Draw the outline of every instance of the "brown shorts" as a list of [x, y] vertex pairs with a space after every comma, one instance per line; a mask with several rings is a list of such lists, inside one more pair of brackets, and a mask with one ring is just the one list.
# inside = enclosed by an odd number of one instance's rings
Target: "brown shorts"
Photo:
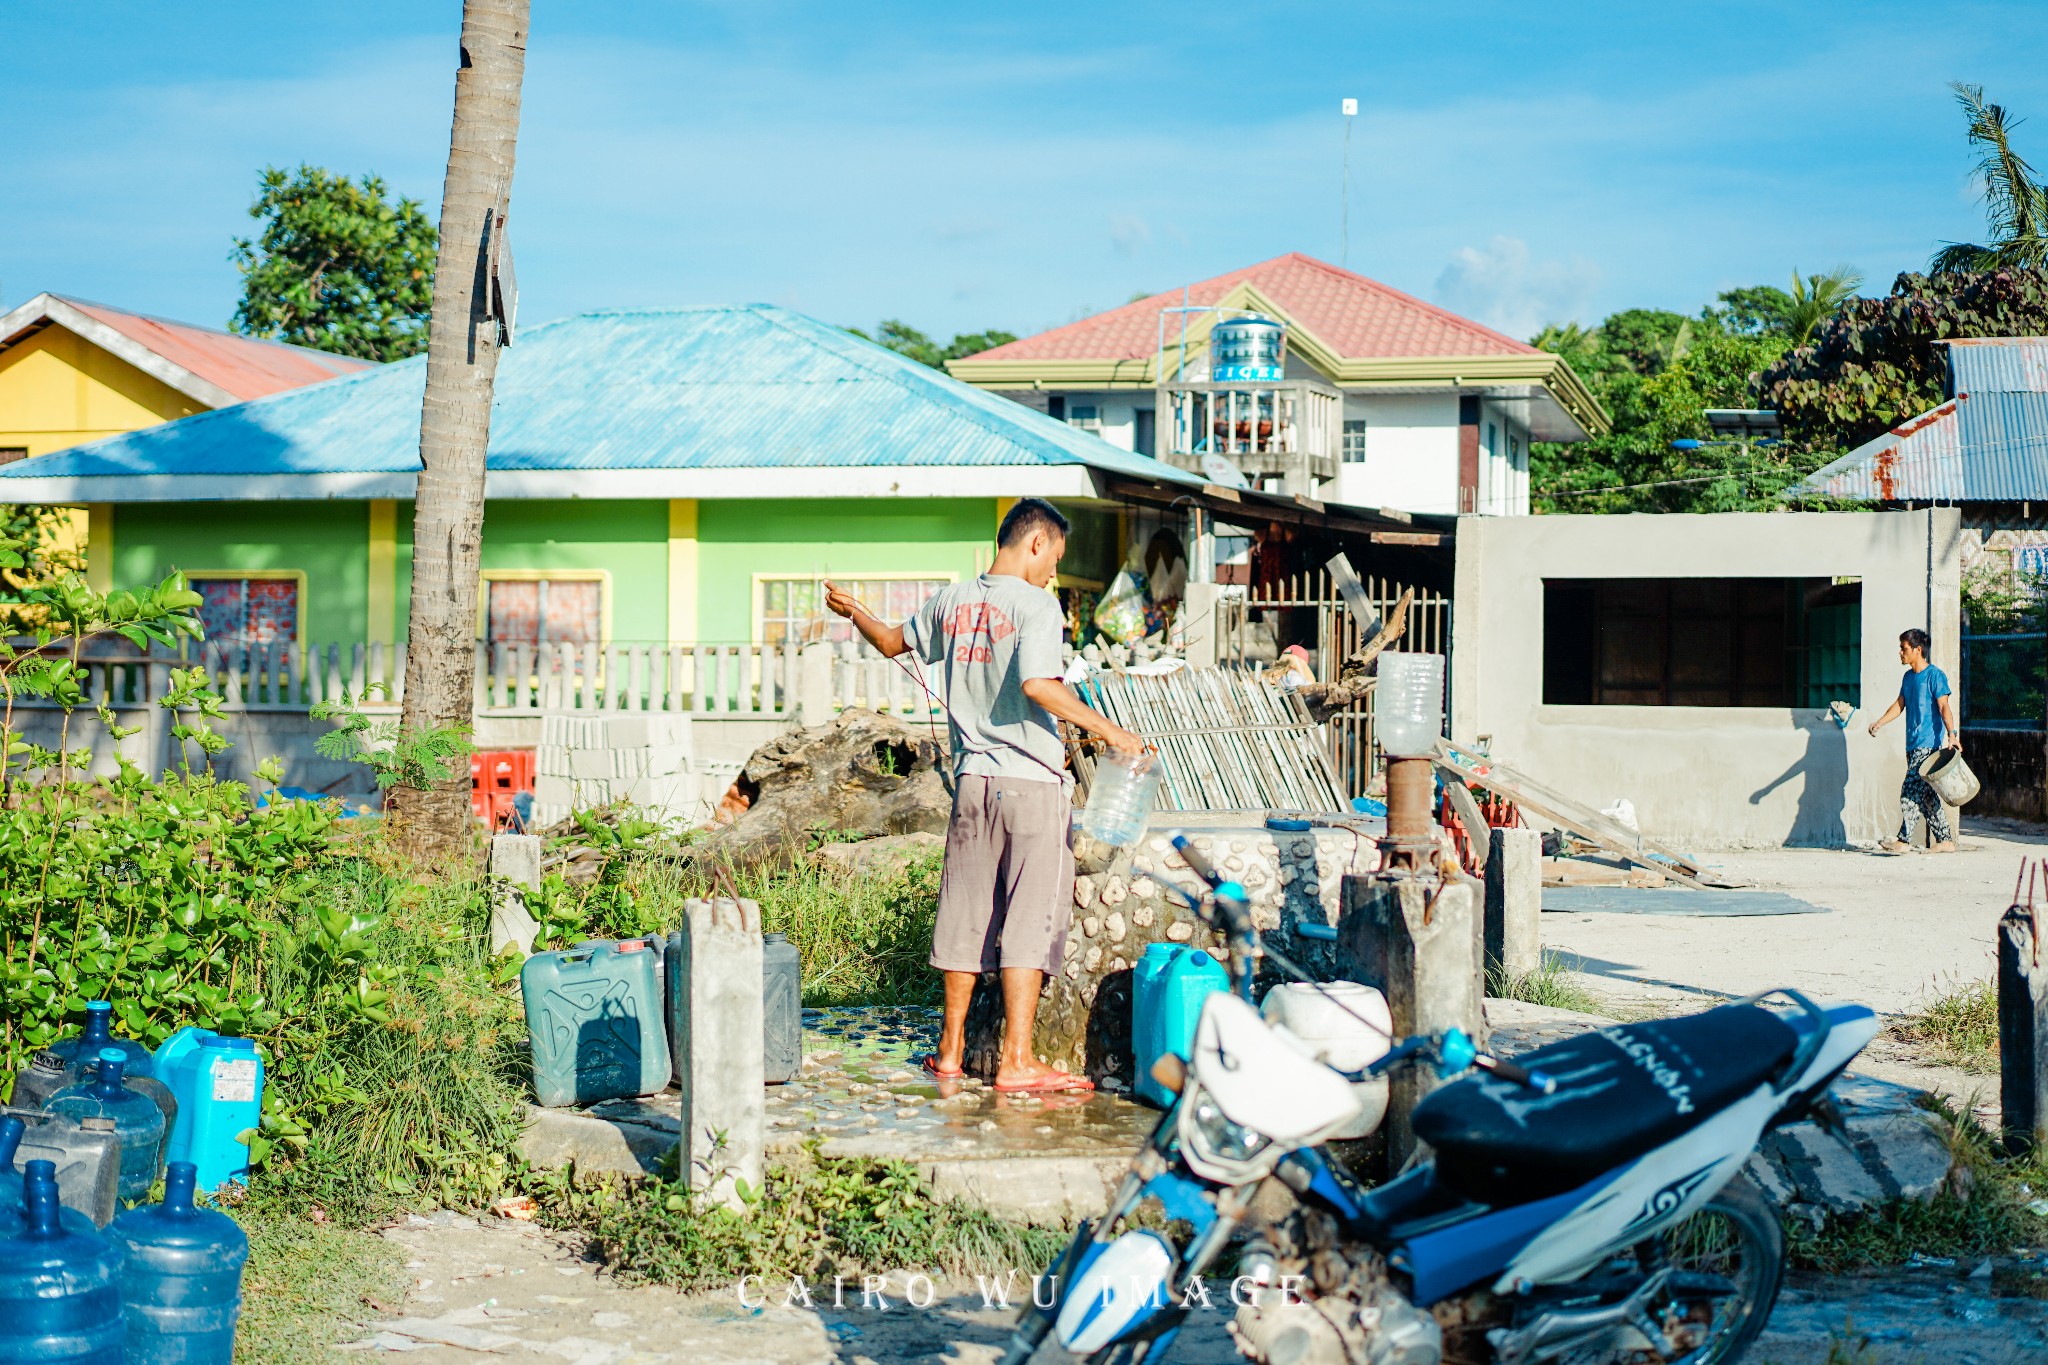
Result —
[[1061, 783], [1021, 779], [963, 776], [959, 780], [948, 829], [931, 964], [942, 971], [991, 971], [1000, 968], [1035, 968], [1051, 974], [1060, 968], [1071, 918], [1074, 869], [1069, 845], [1070, 801]]

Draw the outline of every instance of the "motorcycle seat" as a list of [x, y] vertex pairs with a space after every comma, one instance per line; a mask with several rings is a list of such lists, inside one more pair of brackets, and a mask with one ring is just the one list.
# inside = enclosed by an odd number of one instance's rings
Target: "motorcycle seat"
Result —
[[1551, 1096], [1479, 1073], [1440, 1088], [1419, 1104], [1412, 1115], [1412, 1131], [1435, 1151], [1438, 1171], [1451, 1185], [1473, 1198], [1496, 1206], [1525, 1203], [1577, 1188], [1684, 1133], [1757, 1089], [1793, 1055], [1799, 1039], [1792, 1026], [1765, 1008], [1747, 1004], [1722, 1006], [1696, 1015], [1603, 1028], [1517, 1055], [1517, 1064], [1547, 1073], [1558, 1082]]

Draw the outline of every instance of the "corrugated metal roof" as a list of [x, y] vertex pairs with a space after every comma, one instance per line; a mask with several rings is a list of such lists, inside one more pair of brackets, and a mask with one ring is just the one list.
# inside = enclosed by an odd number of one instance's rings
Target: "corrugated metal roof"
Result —
[[1999, 393], [2048, 393], [2048, 338], [2028, 337], [2024, 338], [1963, 339], [1948, 341], [1949, 395]]
[[[1282, 307], [1290, 318], [1343, 358], [1400, 358], [1534, 353], [1536, 348], [1374, 280], [1295, 252], [1190, 285], [1185, 292], [1187, 303], [1213, 305], [1240, 284], [1249, 283]], [[1152, 358], [1158, 345], [1160, 309], [1183, 304], [1183, 290], [1174, 289], [979, 353], [972, 360], [1112, 360]]]
[[[495, 470], [598, 470], [903, 466], [1082, 465], [1148, 479], [1200, 484], [1200, 478], [1131, 452], [802, 315], [767, 304], [591, 313], [535, 327], [503, 354], [497, 378], [489, 467]], [[0, 469], [0, 478], [409, 472], [416, 469], [425, 358], [415, 357], [322, 384], [198, 415]]]
[[66, 302], [168, 360], [246, 401], [370, 368], [374, 363], [271, 340], [252, 338], [122, 310], [84, 300], [57, 295]]
[[2048, 500], [2048, 337], [1955, 339], [1948, 342], [1949, 400], [1862, 445], [1803, 480], [1798, 491], [1852, 500], [1932, 502]]

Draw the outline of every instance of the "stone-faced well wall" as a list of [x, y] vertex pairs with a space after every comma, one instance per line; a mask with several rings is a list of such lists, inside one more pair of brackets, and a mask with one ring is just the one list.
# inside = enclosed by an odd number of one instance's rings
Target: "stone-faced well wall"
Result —
[[[1268, 829], [1255, 814], [1159, 817], [1131, 850], [1114, 853], [1077, 837], [1074, 914], [1061, 970], [1048, 984], [1040, 1003], [1034, 1049], [1041, 1060], [1114, 1089], [1132, 1084], [1131, 969], [1151, 943], [1189, 943], [1224, 958], [1222, 938], [1206, 927], [1174, 889], [1193, 893], [1200, 885], [1166, 835], [1168, 830], [1185, 828], [1198, 851], [1250, 893], [1254, 922], [1275, 947], [1320, 977], [1335, 976], [1335, 944], [1297, 934], [1298, 925], [1337, 926], [1341, 877], [1377, 870], [1376, 832], [1348, 827], [1290, 831]], [[979, 983], [969, 1015], [967, 1066], [976, 1075], [993, 1075], [1004, 1011], [993, 974]]]

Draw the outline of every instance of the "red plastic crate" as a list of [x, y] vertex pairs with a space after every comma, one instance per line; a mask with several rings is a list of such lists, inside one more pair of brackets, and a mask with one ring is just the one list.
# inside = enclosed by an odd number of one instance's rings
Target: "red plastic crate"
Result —
[[512, 823], [514, 807], [513, 798], [520, 792], [531, 793], [534, 788], [534, 752], [530, 750], [482, 751], [473, 754], [471, 767], [473, 812], [476, 818], [487, 821], [496, 829]]

